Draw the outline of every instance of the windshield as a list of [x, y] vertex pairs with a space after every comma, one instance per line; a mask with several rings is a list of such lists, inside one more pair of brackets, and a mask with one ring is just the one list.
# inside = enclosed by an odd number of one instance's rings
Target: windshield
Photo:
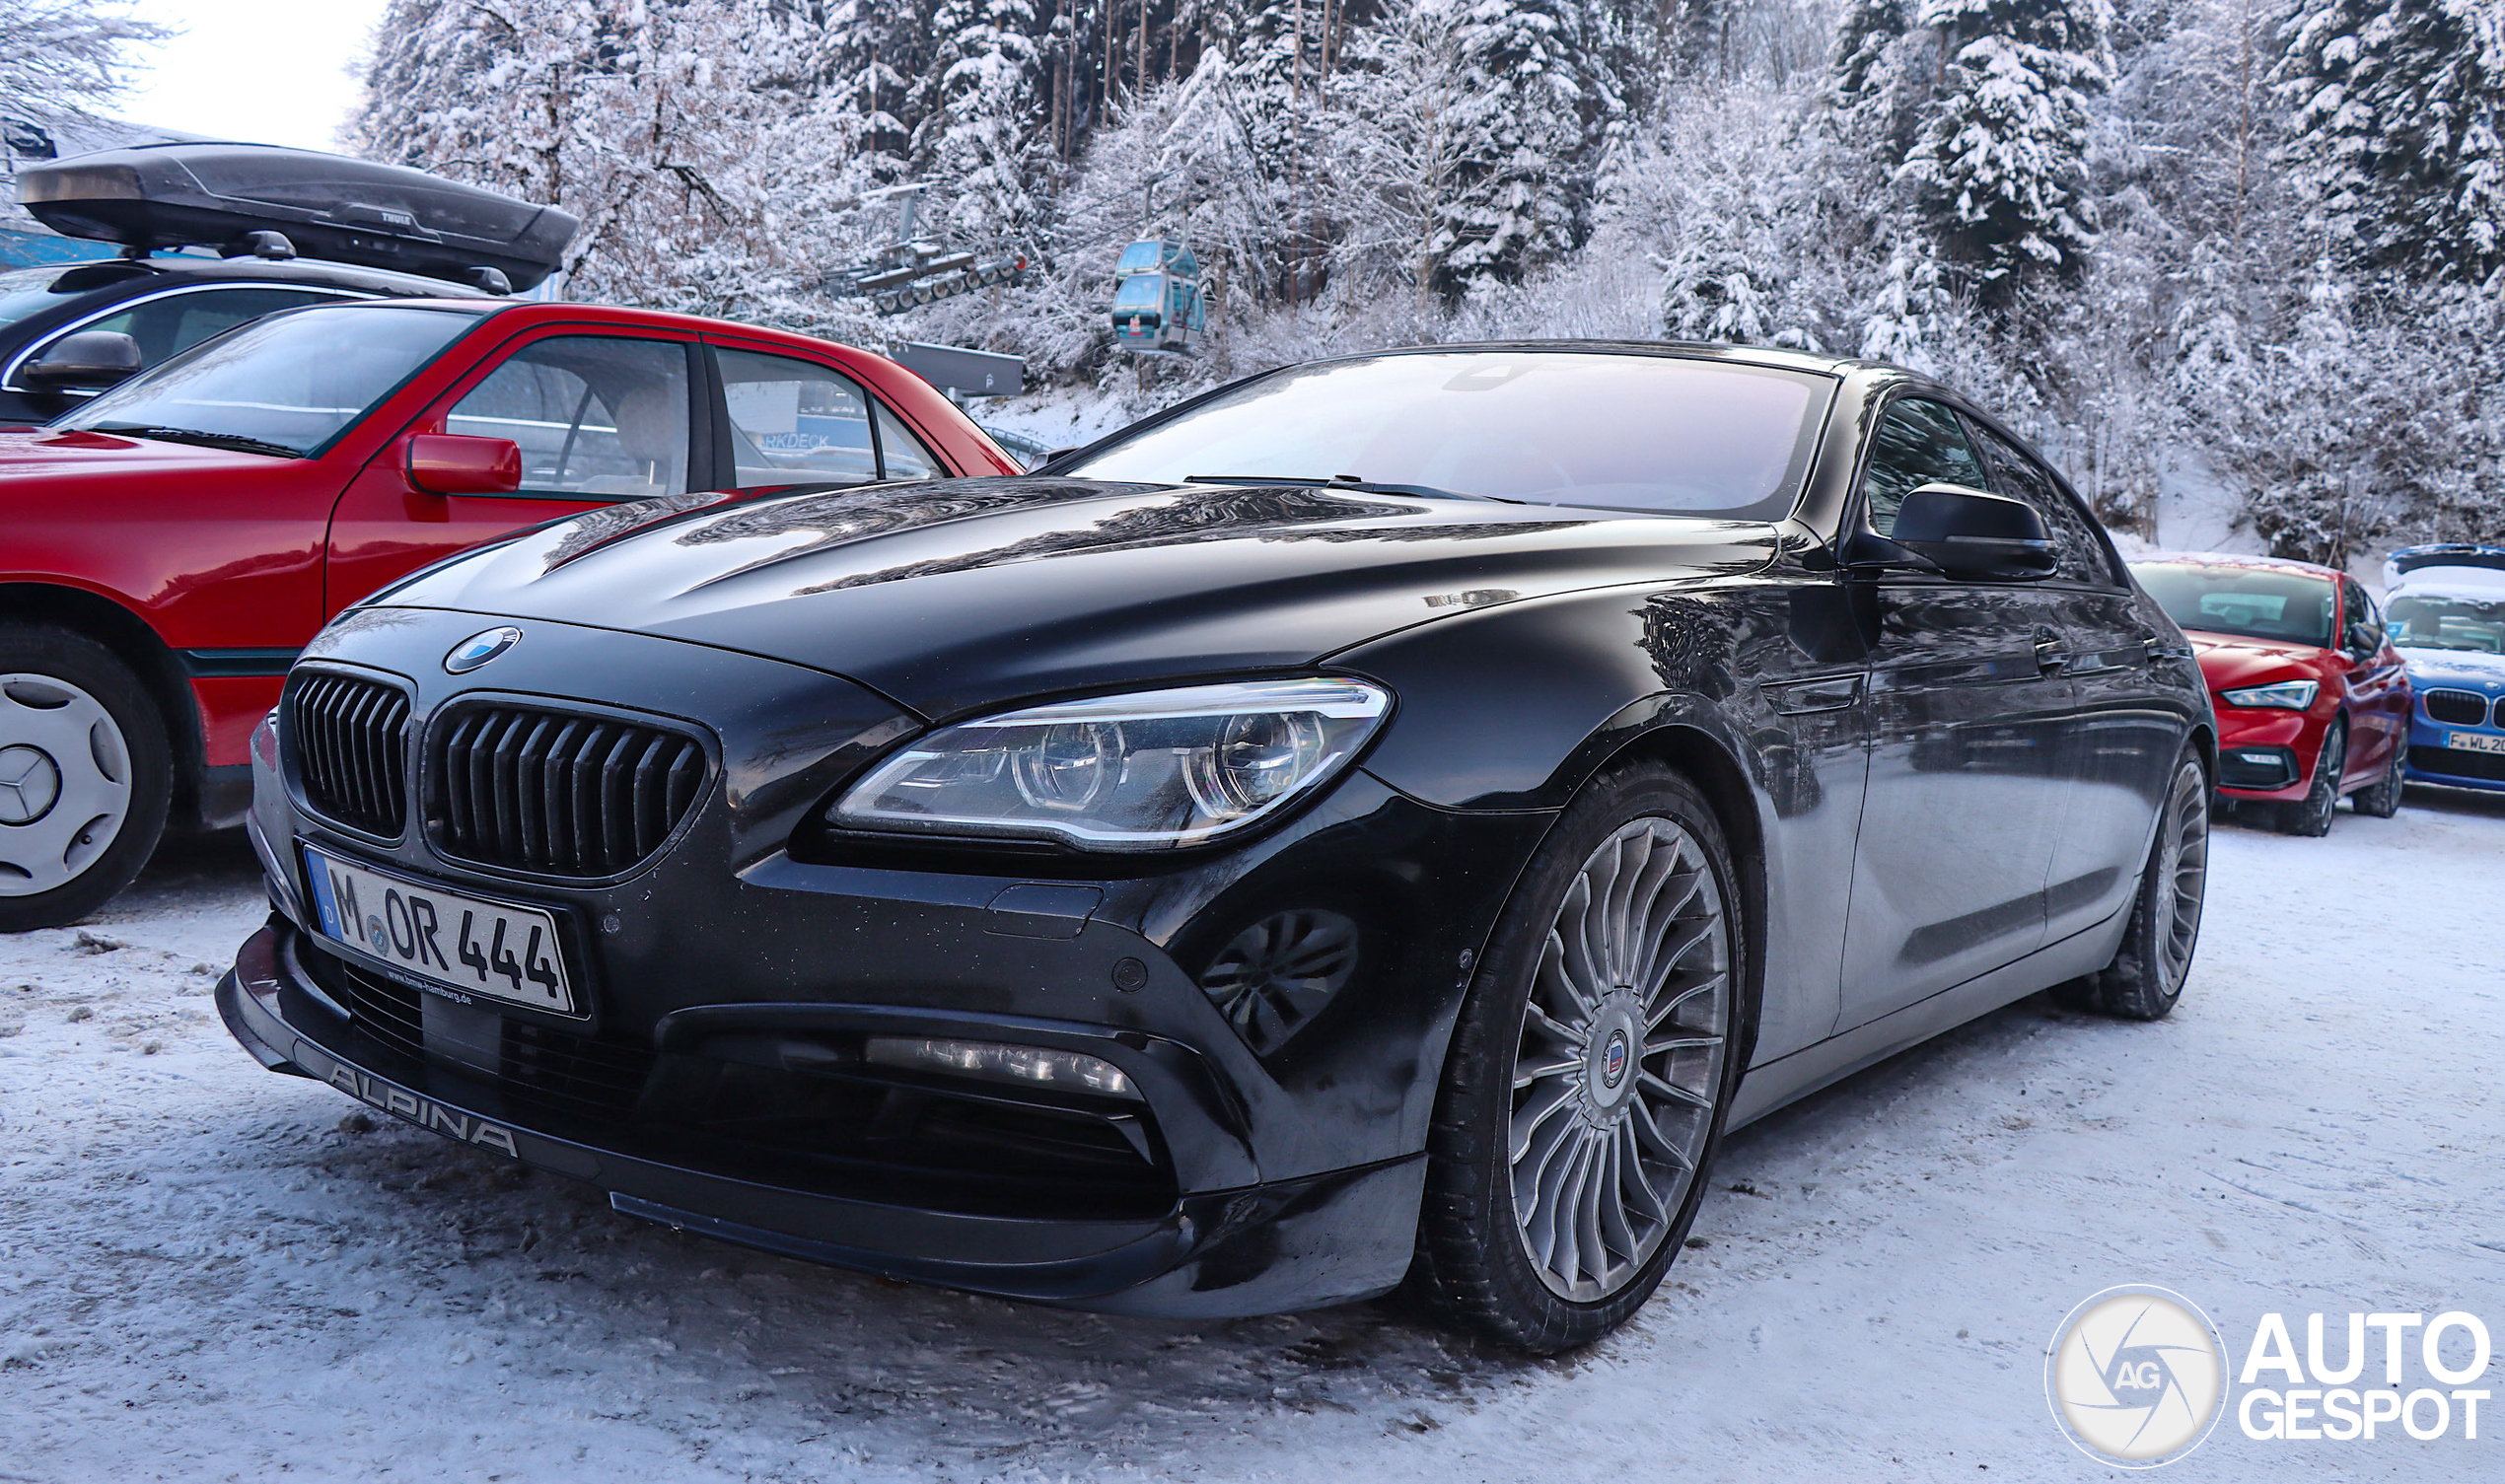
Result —
[[54, 426], [108, 431], [166, 430], [256, 443], [305, 455], [316, 454], [477, 321], [478, 311], [361, 306], [305, 310], [262, 318], [204, 343], [119, 386], [55, 421]]
[[2462, 651], [2494, 655], [2505, 654], [2505, 597], [2487, 600], [2459, 597], [2416, 597], [2403, 595], [2390, 601], [2387, 615], [2390, 636], [2396, 645], [2412, 648]]
[[2321, 647], [2330, 646], [2334, 592], [2330, 579], [2258, 568], [2198, 564], [2148, 564], [2133, 567], [2142, 586], [2183, 629]]
[[1126, 278], [1117, 289], [1113, 303], [1114, 309], [1136, 308], [1155, 309], [1160, 305], [1163, 283], [1162, 277], [1154, 273]]
[[1243, 385], [1055, 471], [1111, 480], [1175, 483], [1234, 476], [1326, 480], [1336, 476], [1535, 503], [1766, 520], [1788, 516], [1833, 389], [1827, 379], [1800, 373], [1655, 355], [1549, 351], [1398, 353], [1289, 370]]

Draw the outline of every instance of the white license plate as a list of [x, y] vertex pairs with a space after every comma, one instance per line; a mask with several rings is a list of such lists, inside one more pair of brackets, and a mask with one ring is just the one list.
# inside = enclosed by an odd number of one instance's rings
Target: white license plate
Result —
[[2454, 732], [2448, 734], [2448, 746], [2457, 749], [2495, 753], [2505, 753], [2505, 735], [2493, 735]]
[[409, 978], [452, 991], [567, 1015], [578, 1013], [564, 962], [557, 920], [547, 911], [484, 900], [369, 870], [305, 846], [319, 925], [323, 936]]

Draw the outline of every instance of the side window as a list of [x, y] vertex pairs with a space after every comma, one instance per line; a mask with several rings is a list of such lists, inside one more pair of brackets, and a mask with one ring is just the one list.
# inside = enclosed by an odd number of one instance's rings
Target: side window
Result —
[[2385, 627], [2379, 610], [2368, 594], [2352, 579], [2341, 583], [2342, 602], [2345, 618], [2345, 646], [2353, 651], [2370, 655], [2380, 649], [2385, 637]]
[[1871, 530], [1882, 536], [1891, 534], [1903, 496], [1924, 483], [1946, 482], [1983, 489], [1984, 473], [1957, 416], [1944, 405], [1921, 399], [1902, 397], [1891, 405], [1872, 438], [1871, 454], [1862, 485]]
[[2054, 541], [2058, 557], [2057, 578], [2109, 587], [2117, 584], [2104, 542], [2089, 516], [2035, 459], [1989, 429], [1978, 425], [1972, 429], [1991, 466], [1992, 491], [2027, 502], [2039, 512]]
[[522, 448], [524, 493], [609, 499], [684, 494], [689, 455], [688, 346], [674, 341], [580, 335], [536, 340], [512, 356], [463, 397], [446, 418], [449, 433], [511, 439]]
[[239, 324], [281, 310], [333, 301], [346, 296], [310, 290], [262, 287], [237, 287], [172, 294], [139, 303], [102, 319], [77, 326], [79, 330], [114, 331], [130, 335], [139, 345], [144, 369]]
[[891, 480], [947, 477], [948, 470], [885, 404], [881, 402], [876, 408], [885, 478]]
[[878, 459], [867, 398], [859, 386], [827, 367], [796, 359], [726, 348], [717, 350], [732, 439], [737, 488], [816, 481], [867, 482], [878, 478]]

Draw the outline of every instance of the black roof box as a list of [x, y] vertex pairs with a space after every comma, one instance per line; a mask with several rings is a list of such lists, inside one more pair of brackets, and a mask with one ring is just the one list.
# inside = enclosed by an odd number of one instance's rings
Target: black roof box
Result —
[[409, 169], [286, 147], [209, 142], [134, 145], [20, 167], [19, 202], [56, 233], [144, 248], [197, 245], [243, 250], [247, 232], [281, 232], [300, 255], [475, 284], [471, 268], [496, 268], [516, 289], [534, 287], [555, 270], [580, 222], [570, 214]]

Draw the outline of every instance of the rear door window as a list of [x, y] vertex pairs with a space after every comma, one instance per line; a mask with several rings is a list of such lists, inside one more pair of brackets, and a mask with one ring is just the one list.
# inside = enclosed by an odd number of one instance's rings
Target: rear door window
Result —
[[537, 340], [512, 355], [455, 404], [445, 422], [448, 433], [510, 439], [522, 450], [522, 493], [604, 499], [650, 498], [685, 493], [690, 456], [690, 345], [671, 340], [565, 334]]
[[883, 459], [883, 477], [892, 480], [945, 477], [948, 471], [942, 463], [891, 409], [882, 403], [876, 409]]
[[716, 347], [731, 434], [736, 487], [747, 488], [807, 482], [871, 482], [879, 477], [879, 450], [872, 424], [871, 399], [856, 382], [825, 366], [794, 358]]

